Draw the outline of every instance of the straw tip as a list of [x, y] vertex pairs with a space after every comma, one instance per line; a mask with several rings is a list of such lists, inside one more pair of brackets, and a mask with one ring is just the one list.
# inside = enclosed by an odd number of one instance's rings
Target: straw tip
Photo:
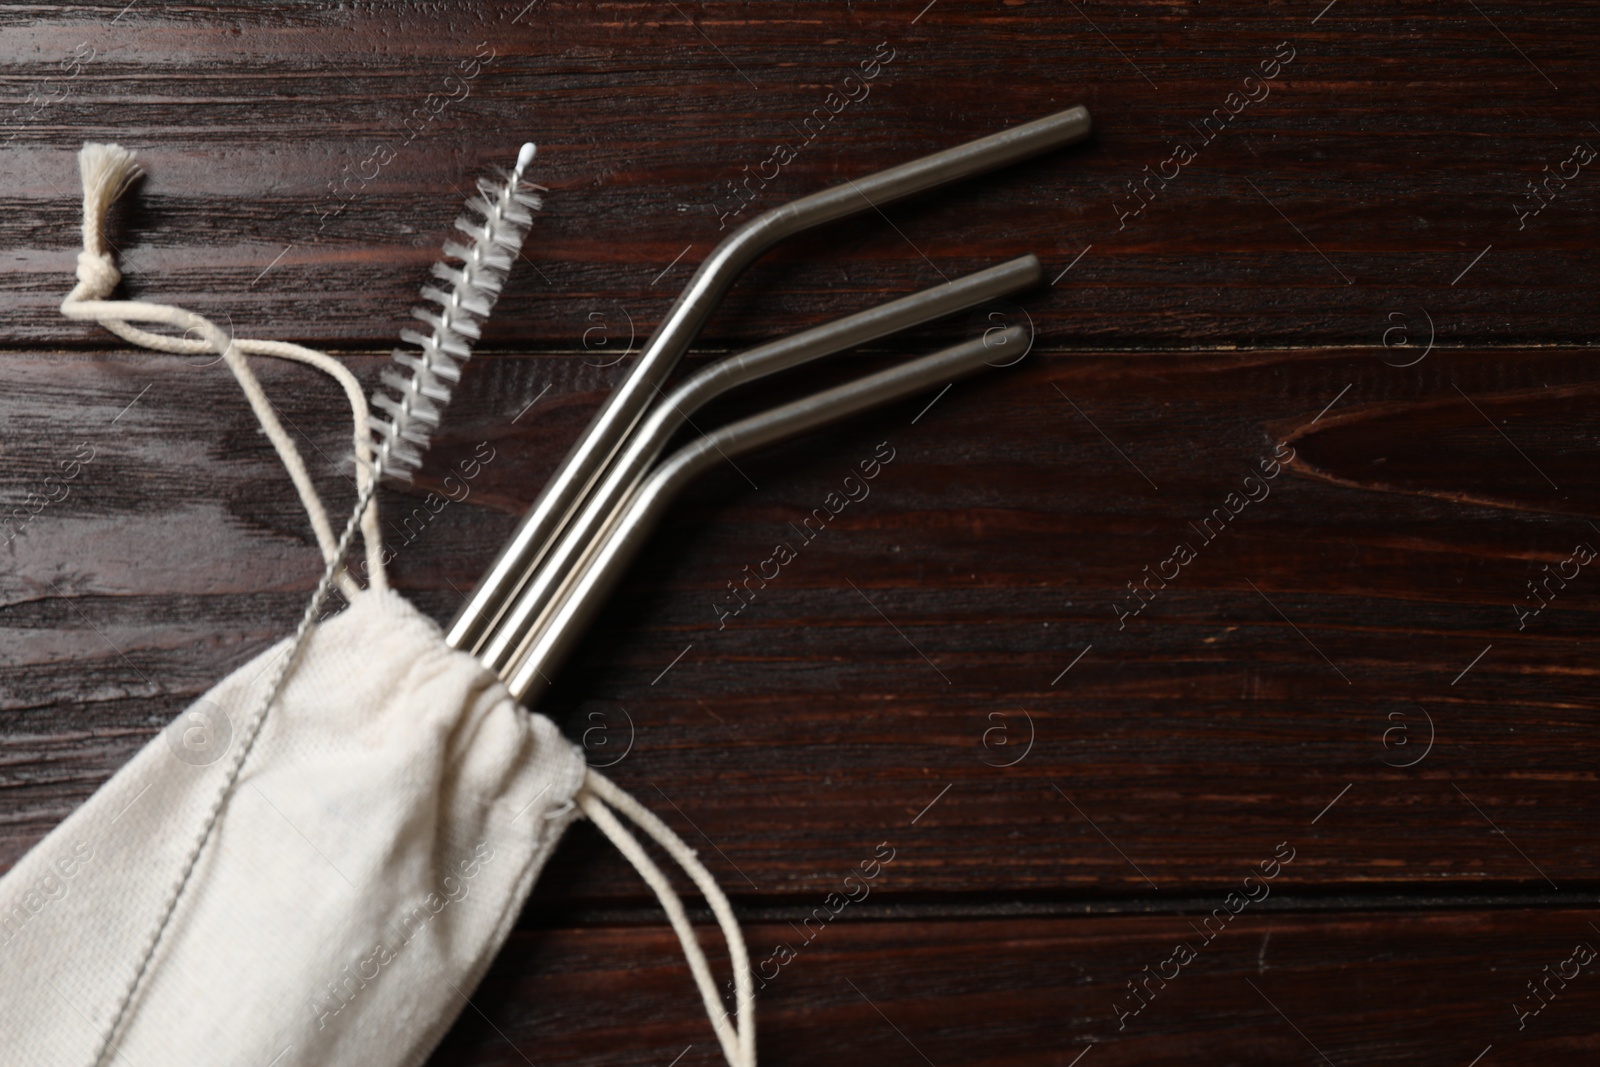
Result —
[[537, 147], [533, 142], [527, 142], [522, 145], [516, 161], [516, 170], [519, 176], [535, 158]]

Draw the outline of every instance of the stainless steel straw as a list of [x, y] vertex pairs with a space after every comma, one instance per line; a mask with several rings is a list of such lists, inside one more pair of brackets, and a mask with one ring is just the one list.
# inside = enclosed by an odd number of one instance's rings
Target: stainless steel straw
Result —
[[645, 540], [680, 491], [700, 473], [724, 460], [982, 369], [995, 350], [1015, 351], [1026, 343], [1027, 330], [1013, 326], [814, 394], [728, 425], [679, 449], [636, 486], [610, 525], [596, 540], [531, 630], [524, 635], [514, 659], [498, 672], [512, 694], [526, 704], [532, 704], [577, 642]]
[[961, 179], [990, 171], [1083, 139], [1090, 131], [1090, 113], [1079, 106], [815, 193], [765, 212], [734, 232], [708, 256], [682, 291], [625, 380], [608, 399], [568, 455], [449, 628], [446, 637], [450, 645], [477, 653], [486, 635], [601, 476], [672, 369], [737, 276], [779, 239]]
[[626, 441], [622, 454], [608, 469], [601, 484], [585, 499], [576, 517], [560, 535], [556, 546], [545, 553], [530, 579], [484, 637], [477, 657], [493, 671], [505, 666], [527, 628], [560, 587], [568, 572], [673, 436], [706, 403], [736, 386], [888, 335], [908, 327], [1029, 288], [1042, 280], [1042, 268], [1036, 256], [1027, 255], [727, 358], [693, 375], [657, 404]]

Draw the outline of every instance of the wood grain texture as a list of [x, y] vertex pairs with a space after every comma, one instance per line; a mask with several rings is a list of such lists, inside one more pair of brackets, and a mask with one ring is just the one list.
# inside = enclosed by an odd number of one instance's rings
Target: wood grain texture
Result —
[[[544, 706], [603, 762], [620, 782], [656, 800], [679, 829], [714, 846], [707, 860], [747, 898], [809, 893], [879, 839], [907, 844], [897, 886], [908, 893], [1150, 894], [1153, 886], [1223, 886], [1264, 841], [1316, 840], [1287, 882], [1325, 893], [1374, 884], [1457, 889], [1573, 889], [1600, 881], [1589, 830], [1600, 811], [1588, 739], [1598, 713], [1585, 646], [1599, 589], [1584, 568], [1538, 612], [1528, 588], [1597, 535], [1571, 392], [1600, 377], [1592, 352], [1532, 349], [1509, 353], [1438, 351], [1406, 371], [1344, 352], [1031, 353], [1021, 364], [899, 406], [740, 462], [695, 486], [653, 541]], [[96, 451], [65, 500], [42, 511], [9, 546], [7, 720], [28, 754], [14, 774], [7, 851], [14, 858], [194, 695], [289, 626], [314, 578], [315, 554], [296, 502], [225, 372], [166, 357], [41, 354], [6, 360], [7, 396], [40, 427], [11, 443], [5, 498], [20, 501], [80, 436]], [[571, 355], [496, 354], [473, 367], [416, 490], [384, 498], [394, 581], [441, 621], [449, 618], [612, 374]], [[348, 499], [339, 398], [301, 369], [263, 366], [263, 377], [332, 499]], [[632, 871], [599, 847], [563, 894], [638, 898]], [[459, 504], [421, 496], [485, 446], [492, 451]], [[851, 472], [888, 445], [865, 498], [829, 513]], [[769, 584], [741, 584], [782, 541], [797, 555]], [[1180, 543], [1196, 553], [1172, 581], [1151, 581]], [[1481, 485], [1503, 487], [1504, 506], [1475, 502]], [[1296, 456], [1272, 478], [1262, 468], [1283, 447]], [[520, 418], [537, 380], [558, 383]], [[371, 378], [382, 359], [356, 356], [351, 364]], [[729, 581], [753, 596], [736, 615]]]
[[[637, 563], [542, 708], [700, 851], [743, 915], [758, 968], [880, 847], [895, 859], [761, 994], [765, 1063], [1142, 1064], [1594, 1062], [1594, 999], [1586, 970], [1520, 1029], [1513, 1005], [1586, 939], [1599, 880], [1593, 643], [1600, 572], [1583, 560], [1600, 542], [1595, 165], [1575, 156], [1600, 145], [1595, 69], [1600, 23], [1583, 3], [1155, 3], [532, 3], [129, 5], [119, 2], [0, 11], [0, 674], [0, 870], [10, 865], [192, 699], [293, 626], [315, 578], [317, 553], [299, 504], [231, 380], [216, 362], [132, 353], [101, 330], [61, 319], [79, 229], [74, 152], [87, 139], [137, 148], [149, 175], [111, 220], [128, 294], [193, 307], [239, 333], [325, 344], [371, 386], [472, 179], [536, 139], [547, 204], [417, 484], [382, 492], [394, 583], [435, 619], [447, 620], [722, 229], [793, 197], [1047, 112], [1085, 103], [1097, 125], [1088, 143], [784, 244], [748, 272], [716, 314], [688, 365], [1033, 250], [1053, 285], [720, 402], [701, 425], [730, 417], [1027, 312], [1037, 341], [1021, 363], [731, 464], [690, 489]], [[638, 877], [590, 827], [576, 826], [541, 879], [514, 935], [433, 1064], [717, 1062], [679, 950]], [[307, 372], [263, 361], [258, 371], [335, 512], [352, 499], [347, 422], [335, 391]], [[1295, 858], [1147, 1008], [1118, 1028], [1129, 981], [1162, 961], [1282, 846]], [[820, 123], [813, 110], [888, 50], [867, 91]], [[780, 142], [797, 150], [742, 211], [731, 183], [760, 172]], [[859, 500], [835, 507], [864, 460], [889, 453]], [[734, 598], [781, 541], [796, 558]], [[440, 507], [449, 474], [471, 492]]]
[[[1579, 942], [1595, 943], [1590, 910], [1558, 910], [1532, 915], [1471, 909], [1423, 914], [1308, 915], [1281, 911], [1243, 912], [1208, 944], [1179, 916], [850, 921], [848, 909], [806, 944], [788, 922], [754, 923], [751, 942], [765, 952], [784, 944], [796, 952], [761, 993], [764, 1064], [1070, 1066], [1076, 1057], [1121, 1067], [1187, 1064], [1413, 1064], [1458, 1067], [1489, 1050], [1482, 1062], [1590, 1063], [1598, 1047], [1591, 1023], [1600, 997], [1588, 971], [1554, 991], [1542, 1011], [1518, 1022], [1536, 1001], [1525, 985], [1564, 963]], [[670, 933], [621, 926], [517, 934], [432, 1062], [506, 1066], [531, 1062], [627, 1064], [709, 1067], [720, 1062]], [[1118, 1010], [1133, 1002], [1126, 983], [1159, 968], [1180, 941], [1196, 949], [1196, 958], [1163, 986], [1150, 979], [1148, 1003], [1120, 1029]]]
[[[260, 335], [387, 345], [474, 175], [537, 139], [550, 203], [492, 329], [506, 343], [577, 345], [599, 314], [617, 331], [654, 322], [741, 202], [728, 185], [770, 175], [740, 219], [808, 191], [1080, 102], [1098, 118], [1094, 142], [791, 244], [752, 270], [710, 329], [710, 341], [749, 341], [1032, 250], [1057, 274], [1093, 245], [1059, 285], [1029, 304], [1046, 339], [1079, 346], [1381, 344], [1390, 312], [1430, 313], [1440, 334], [1457, 343], [1580, 342], [1594, 334], [1594, 176], [1566, 159], [1595, 132], [1596, 29], [1583, 4], [1336, 6], [1317, 19], [1307, 3], [1129, 3], [1114, 9], [964, 2], [869, 4], [538, 3], [139, 7], [110, 25], [119, 5], [30, 8], [8, 32], [7, 92], [40, 99], [10, 119], [0, 173], [11, 336], [42, 344], [80, 343], [86, 334], [54, 313], [69, 274], [76, 217], [72, 153], [81, 140], [116, 137], [141, 151], [151, 177], [119, 230], [130, 294], [170, 296]], [[862, 88], [843, 83], [883, 42], [894, 57]], [[807, 126], [804, 121], [837, 90], [861, 97]], [[1523, 218], [1540, 201], [1528, 187], [1554, 173], [1547, 208]], [[1244, 84], [1264, 63], [1278, 64], [1273, 80]], [[767, 163], [780, 143], [796, 153], [785, 167]], [[1164, 165], [1183, 144], [1195, 158]]]

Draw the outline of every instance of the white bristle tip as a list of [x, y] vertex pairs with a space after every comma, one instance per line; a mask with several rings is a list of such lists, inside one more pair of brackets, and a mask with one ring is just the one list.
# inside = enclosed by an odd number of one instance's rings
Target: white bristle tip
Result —
[[537, 149], [535, 143], [529, 142], [522, 145], [517, 158], [516, 170], [519, 176], [534, 159]]

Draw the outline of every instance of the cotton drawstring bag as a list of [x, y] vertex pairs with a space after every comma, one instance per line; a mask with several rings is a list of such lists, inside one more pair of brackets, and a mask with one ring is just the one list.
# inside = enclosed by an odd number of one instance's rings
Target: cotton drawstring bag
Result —
[[[691, 849], [647, 809], [594, 770], [548, 717], [524, 710], [476, 659], [447, 645], [439, 628], [386, 585], [378, 544], [366, 401], [348, 370], [324, 354], [290, 344], [229, 337], [201, 316], [171, 306], [108, 299], [120, 279], [104, 235], [105, 209], [137, 174], [131, 154], [115, 146], [89, 145], [80, 156], [86, 213], [77, 284], [62, 310], [159, 352], [218, 352], [234, 374], [301, 494], [326, 561], [325, 576], [301, 629], [233, 672], [186, 709], [0, 879], [0, 1063], [57, 1067], [204, 1065], [208, 1067], [410, 1067], [424, 1061], [465, 1005], [502, 944], [562, 832], [580, 815], [589, 817], [641, 873], [668, 912], [729, 1067], [755, 1067], [753, 985], [743, 938], [725, 896]], [[247, 353], [299, 360], [336, 377], [351, 404], [360, 500], [342, 539], [336, 539], [305, 468], [244, 358]], [[670, 881], [618, 816], [620, 812], [682, 865], [711, 906], [728, 945], [736, 989], [737, 1024], [725, 1010], [704, 954]], [[357, 522], [365, 535], [370, 586], [362, 590], [339, 565]], [[344, 611], [314, 624], [315, 609], [331, 583], [351, 601]], [[156, 322], [185, 331], [183, 338], [145, 331], [131, 322]]]

